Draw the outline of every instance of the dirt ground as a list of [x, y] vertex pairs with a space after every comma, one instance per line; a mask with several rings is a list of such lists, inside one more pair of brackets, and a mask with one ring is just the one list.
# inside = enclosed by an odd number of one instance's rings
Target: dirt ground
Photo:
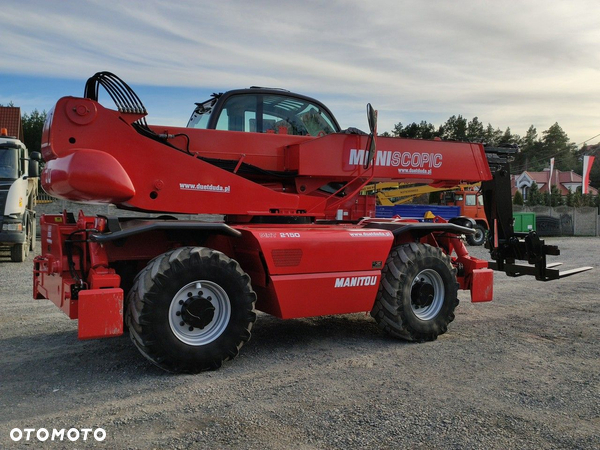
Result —
[[[445, 335], [431, 343], [411, 344], [386, 337], [368, 315], [360, 314], [285, 321], [261, 314], [253, 330], [253, 336], [238, 357], [215, 372], [192, 375], [170, 375], [154, 367], [139, 354], [127, 336], [103, 340], [77, 341], [77, 325], [48, 301], [31, 300], [31, 254], [26, 264], [11, 263], [7, 253], [0, 253], [0, 448], [94, 448], [151, 449], [155, 448], [294, 449], [406, 448], [417, 449], [591, 449], [600, 447], [600, 238], [554, 238], [547, 241], [560, 247], [563, 255], [551, 259], [564, 262], [566, 269], [591, 264], [593, 271], [545, 284], [529, 277], [509, 278], [502, 274], [495, 275], [495, 300], [487, 304], [470, 304], [467, 292], [461, 292], [456, 318]], [[103, 429], [107, 435], [101, 443], [89, 435], [87, 439], [40, 442], [34, 435], [40, 429]], [[14, 442], [10, 437], [13, 429], [35, 429], [29, 441]], [[469, 248], [475, 256], [486, 257], [484, 248]]]

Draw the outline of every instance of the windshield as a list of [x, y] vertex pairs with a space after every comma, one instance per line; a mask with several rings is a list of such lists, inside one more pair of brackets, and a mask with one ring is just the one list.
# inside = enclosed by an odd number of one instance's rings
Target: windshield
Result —
[[7, 179], [14, 180], [18, 178], [18, 158], [17, 149], [12, 149], [0, 149], [0, 179]]
[[231, 96], [222, 108], [217, 125], [217, 130], [240, 131], [247, 131], [253, 133], [291, 134], [298, 136], [321, 136], [334, 132], [335, 128], [332, 121], [327, 114], [315, 105], [306, 101], [284, 95], [246, 95]]
[[[262, 130], [256, 129], [256, 131], [269, 133], [300, 135], [320, 136], [333, 133], [335, 128], [331, 119], [325, 112], [316, 105], [300, 99], [283, 95], [266, 95], [259, 99], [263, 101]], [[257, 125], [260, 124], [260, 117], [257, 113]]]

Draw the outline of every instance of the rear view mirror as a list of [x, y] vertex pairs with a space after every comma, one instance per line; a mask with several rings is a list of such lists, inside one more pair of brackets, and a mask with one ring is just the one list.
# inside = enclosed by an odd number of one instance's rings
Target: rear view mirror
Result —
[[369, 102], [367, 105], [367, 116], [370, 132], [367, 142], [366, 150], [367, 154], [363, 166], [364, 169], [367, 169], [370, 165], [375, 156], [376, 148], [375, 137], [377, 133], [377, 111], [373, 109], [372, 105]]
[[377, 131], [377, 114], [376, 110], [374, 110], [372, 106], [369, 102], [367, 105], [367, 115], [370, 132], [371, 134], [375, 135]]
[[28, 177], [31, 178], [39, 178], [40, 174], [39, 166], [39, 162], [36, 160], [30, 159], [28, 163]]
[[40, 174], [39, 163], [42, 159], [41, 152], [33, 151], [29, 154], [29, 158], [25, 160], [28, 161], [28, 178], [39, 178]]

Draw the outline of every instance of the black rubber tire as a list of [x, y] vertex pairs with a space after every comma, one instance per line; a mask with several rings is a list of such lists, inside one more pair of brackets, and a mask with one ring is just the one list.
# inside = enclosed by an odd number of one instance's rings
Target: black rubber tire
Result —
[[[154, 364], [170, 372], [196, 373], [219, 368], [223, 362], [235, 357], [244, 343], [250, 339], [252, 326], [256, 319], [255, 309], [256, 295], [251, 287], [249, 276], [243, 272], [237, 262], [218, 251], [201, 247], [182, 247], [156, 257], [138, 274], [128, 296], [126, 317], [131, 338], [142, 354]], [[216, 293], [217, 300], [208, 295], [208, 300], [218, 305], [214, 317], [209, 314], [209, 323], [193, 327], [194, 333], [200, 333], [201, 340], [194, 335], [186, 336], [188, 323], [179, 330], [173, 319], [173, 311], [183, 319], [185, 314], [181, 300], [191, 298], [206, 300], [202, 291], [207, 286]], [[189, 291], [193, 289], [199, 292], [192, 297]], [[195, 314], [205, 314], [205, 311], [194, 310]]]
[[484, 244], [486, 237], [487, 231], [484, 226], [479, 224], [475, 224], [474, 229], [476, 230], [475, 234], [467, 235], [467, 244], [474, 246], [479, 246]]
[[[457, 297], [458, 285], [456, 278], [456, 269], [452, 266], [450, 258], [438, 248], [425, 244], [411, 243], [393, 247], [384, 267], [378, 292], [371, 314], [381, 329], [393, 336], [406, 340], [419, 342], [435, 340], [438, 336], [446, 332], [448, 325], [455, 319], [454, 311], [459, 302]], [[430, 293], [433, 288], [432, 303], [427, 307], [428, 297], [420, 298], [419, 293]], [[427, 288], [427, 279], [432, 281]], [[420, 290], [421, 285], [426, 288]], [[421, 305], [416, 304], [420, 301]]]
[[16, 244], [11, 247], [11, 261], [14, 262], [21, 262], [25, 261], [26, 257], [27, 257], [28, 251], [27, 243], [19, 243], [21, 244]]
[[36, 226], [36, 220], [34, 217], [31, 221], [29, 248], [30, 252], [34, 252], [36, 247], [37, 236], [36, 233], [37, 233]]

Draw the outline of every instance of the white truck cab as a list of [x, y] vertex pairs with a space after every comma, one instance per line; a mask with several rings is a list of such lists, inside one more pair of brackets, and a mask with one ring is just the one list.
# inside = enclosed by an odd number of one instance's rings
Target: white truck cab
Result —
[[10, 247], [12, 262], [23, 262], [30, 251], [35, 248], [36, 238], [36, 221], [34, 208], [38, 189], [39, 168], [38, 167], [39, 153], [34, 151], [30, 158], [28, 150], [20, 140], [14, 137], [7, 136], [6, 129], [1, 129], [0, 134], [0, 247]]

